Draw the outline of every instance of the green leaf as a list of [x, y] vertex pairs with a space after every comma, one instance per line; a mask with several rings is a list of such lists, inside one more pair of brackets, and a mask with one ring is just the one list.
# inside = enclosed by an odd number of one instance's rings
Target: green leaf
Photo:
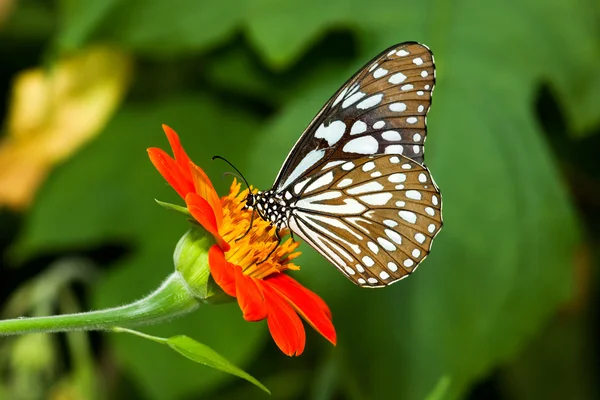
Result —
[[222, 356], [207, 346], [183, 335], [179, 335], [167, 339], [167, 344], [174, 350], [186, 357], [194, 361], [215, 369], [237, 376], [252, 383], [264, 391], [270, 394], [270, 392], [266, 387], [253, 377], [231, 363]]
[[179, 335], [168, 338], [162, 338], [145, 334], [134, 330], [119, 327], [115, 327], [112, 331], [129, 333], [161, 344], [165, 344], [183, 356], [191, 360], [217, 370], [242, 378], [255, 385], [267, 393], [272, 394], [266, 387], [253, 377], [244, 371], [234, 365], [221, 355], [209, 347], [185, 335]]
[[446, 376], [442, 376], [438, 382], [429, 394], [425, 398], [425, 400], [442, 400], [447, 398], [447, 392], [451, 379]]
[[58, 34], [55, 39], [57, 48], [64, 51], [74, 50], [86, 43], [100, 23], [106, 18], [110, 12], [121, 0], [98, 0], [91, 2], [83, 2], [76, 0], [60, 0], [58, 2], [61, 19]]

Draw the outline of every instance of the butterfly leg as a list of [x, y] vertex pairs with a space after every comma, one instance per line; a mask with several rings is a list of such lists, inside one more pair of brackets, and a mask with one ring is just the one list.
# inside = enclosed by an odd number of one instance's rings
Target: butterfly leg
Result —
[[265, 259], [258, 263], [257, 264], [257, 265], [261, 264], [268, 259], [279, 246], [281, 243], [281, 239], [278, 228], [275, 231], [275, 235], [277, 239], [277, 243], [276, 244], [265, 258]]
[[249, 226], [246, 232], [241, 236], [234, 240], [237, 242], [244, 237], [249, 233], [253, 225], [253, 223], [255, 212], [257, 210], [253, 209], [253, 211], [251, 215], [251, 218]]

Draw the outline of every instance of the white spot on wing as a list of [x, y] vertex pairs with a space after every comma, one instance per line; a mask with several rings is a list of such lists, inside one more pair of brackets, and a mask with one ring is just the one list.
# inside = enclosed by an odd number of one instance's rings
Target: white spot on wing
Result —
[[356, 108], [361, 109], [367, 109], [375, 106], [380, 103], [383, 97], [383, 93], [379, 93], [371, 96], [357, 104]]
[[343, 165], [342, 164], [342, 169], [346, 171], [352, 170], [355, 166], [352, 162], [348, 162]]
[[294, 191], [296, 194], [300, 194], [305, 185], [310, 181], [310, 178], [308, 178], [294, 185]]
[[381, 191], [385, 187], [379, 183], [375, 181], [371, 181], [363, 184], [359, 186], [354, 187], [346, 191], [350, 194], [353, 195]]
[[392, 75], [388, 80], [388, 82], [394, 84], [398, 84], [404, 82], [407, 78], [403, 73], [399, 72], [397, 73]]
[[324, 204], [318, 202], [342, 197], [342, 193], [335, 191], [329, 191], [310, 197], [306, 197], [302, 198], [296, 202], [296, 208], [330, 214], [356, 214], [364, 212], [367, 209], [363, 205], [356, 200], [351, 198], [344, 198], [343, 200], [344, 204]]
[[395, 231], [390, 229], [385, 229], [384, 231], [389, 238], [396, 243], [401, 245], [402, 243], [402, 236]]
[[306, 189], [304, 193], [305, 195], [313, 191], [322, 187], [330, 184], [333, 180], [334, 176], [333, 177], [333, 172], [330, 171], [317, 179], [309, 185]]
[[396, 250], [396, 246], [385, 238], [380, 237], [378, 238], [377, 239], [378, 243], [386, 250], [389, 251], [394, 251]]
[[421, 200], [422, 198], [422, 196], [420, 192], [416, 190], [409, 190], [405, 192], [406, 197], [407, 197], [414, 200]]
[[277, 188], [282, 189], [288, 186], [297, 179], [305, 172], [311, 167], [324, 157], [325, 153], [325, 149], [316, 149], [309, 152], [296, 167], [288, 177], [284, 183]]
[[353, 180], [349, 178], [344, 178], [346, 179], [341, 180], [337, 185], [338, 188], [342, 188], [348, 186], [352, 184]]
[[346, 143], [343, 148], [343, 151], [347, 153], [370, 154], [375, 154], [379, 148], [377, 140], [371, 136], [364, 136], [362, 137], [356, 138]]
[[332, 161], [327, 163], [321, 170], [326, 170], [333, 167], [344, 163], [346, 161], [340, 160], [336, 160], [338, 161]]
[[366, 93], [360, 92], [356, 92], [342, 102], [342, 108], [346, 108], [353, 104], [357, 101], [359, 100], [366, 95]]
[[359, 199], [364, 202], [370, 205], [377, 206], [382, 206], [384, 205], [391, 199], [393, 195], [391, 193], [385, 192], [383, 193], [379, 193], [368, 195], [360, 196]]
[[401, 140], [401, 136], [399, 132], [389, 130], [391, 131], [386, 131], [382, 133], [382, 138], [388, 141], [399, 141]]
[[402, 154], [404, 149], [402, 145], [390, 145], [386, 147], [384, 153], [387, 154]]
[[373, 73], [373, 77], [376, 79], [378, 79], [384, 76], [388, 73], [388, 70], [387, 70], [383, 68], [379, 68]]
[[332, 146], [339, 141], [342, 137], [346, 129], [346, 124], [343, 122], [338, 120], [330, 123], [327, 127], [323, 124], [321, 124], [315, 133], [315, 138], [320, 138], [326, 140], [329, 146]]
[[401, 218], [408, 222], [415, 225], [417, 218], [416, 214], [410, 211], [402, 210], [398, 213]]
[[343, 89], [335, 100], [332, 104], [332, 107], [336, 106], [344, 97], [348, 91], [348, 87], [347, 87]]
[[383, 121], [377, 121], [374, 125], [373, 123], [373, 128], [376, 129], [380, 129], [384, 127], [385, 126], [385, 122]]
[[413, 58], [413, 63], [416, 65], [422, 65], [423, 63], [423, 62], [422, 58], [418, 57], [414, 59]]
[[423, 244], [426, 238], [422, 233], [416, 233], [415, 236], [415, 240], [420, 243]]
[[363, 163], [362, 170], [365, 172], [367, 172], [375, 168], [375, 163], [371, 161], [368, 162], [364, 164]]
[[350, 133], [350, 135], [353, 135], [362, 133], [366, 131], [367, 129], [367, 124], [360, 120], [357, 120], [352, 126]]
[[389, 109], [392, 111], [397, 112], [402, 112], [406, 110], [407, 108], [405, 103], [401, 102], [397, 102], [389, 105]]

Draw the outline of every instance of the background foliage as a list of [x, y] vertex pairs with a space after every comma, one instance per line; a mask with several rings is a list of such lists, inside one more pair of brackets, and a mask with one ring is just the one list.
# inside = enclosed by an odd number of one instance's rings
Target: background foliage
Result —
[[[426, 159], [444, 196], [445, 226], [427, 260], [416, 275], [385, 290], [364, 290], [353, 286], [304, 244], [299, 279], [331, 304], [340, 344], [334, 349], [315, 334], [309, 334], [306, 355], [290, 360], [277, 351], [263, 324], [245, 323], [236, 305], [203, 307], [195, 315], [143, 330], [164, 336], [184, 334], [206, 343], [267, 384], [276, 399], [491, 398], [598, 398], [598, 346], [598, 240], [600, 233], [600, 165], [597, 160], [600, 105], [600, 4], [595, 0], [455, 1], [278, 1], [110, 0], [0, 1], [0, 62], [1, 113], [4, 117], [0, 161], [1, 300], [27, 289], [16, 307], [5, 306], [5, 315], [40, 315], [124, 304], [149, 292], [172, 270], [172, 251], [186, 224], [155, 205], [153, 199], [179, 201], [147, 161], [146, 147], [167, 145], [159, 124], [167, 123], [179, 133], [192, 158], [207, 171], [223, 194], [230, 180], [218, 178], [227, 167], [208, 161], [215, 153], [229, 158], [257, 187], [268, 188], [291, 146], [325, 101], [353, 72], [381, 50], [399, 41], [414, 40], [428, 44], [436, 56], [438, 78], [429, 123]], [[16, 398], [138, 398], [142, 399], [263, 398], [267, 395], [245, 382], [195, 364], [154, 343], [122, 335], [72, 334], [0, 339], [0, 369], [4, 378], [0, 391]], [[22, 72], [35, 66], [40, 76]]]

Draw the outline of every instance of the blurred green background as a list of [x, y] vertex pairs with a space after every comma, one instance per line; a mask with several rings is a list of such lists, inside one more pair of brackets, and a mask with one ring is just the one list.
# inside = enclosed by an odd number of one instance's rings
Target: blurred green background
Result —
[[[231, 178], [220, 178], [227, 166], [209, 161], [215, 153], [230, 159], [258, 188], [269, 188], [288, 151], [317, 111], [354, 71], [389, 45], [408, 40], [426, 43], [436, 56], [437, 82], [429, 122], [426, 160], [444, 196], [444, 227], [426, 261], [414, 276], [382, 291], [356, 288], [305, 244], [296, 278], [323, 297], [332, 309], [339, 342], [335, 348], [309, 329], [306, 352], [299, 358], [284, 357], [269, 337], [265, 323], [245, 323], [236, 304], [203, 307], [191, 316], [141, 330], [164, 336], [184, 333], [212, 347], [269, 386], [273, 399], [591, 399], [600, 397], [600, 304], [598, 276], [600, 225], [600, 5], [596, 0], [425, 1], [381, 0], [361, 1], [189, 0], [0, 0], [0, 114], [3, 120], [0, 147], [0, 304], [3, 318], [80, 311], [123, 304], [144, 296], [172, 271], [172, 252], [187, 223], [157, 206], [153, 199], [181, 202], [148, 162], [146, 147], [168, 147], [160, 124], [168, 124], [178, 132], [190, 156], [207, 171], [223, 195]], [[268, 395], [244, 381], [194, 363], [152, 342], [117, 334], [81, 333], [0, 338], [0, 399], [263, 399]]]

